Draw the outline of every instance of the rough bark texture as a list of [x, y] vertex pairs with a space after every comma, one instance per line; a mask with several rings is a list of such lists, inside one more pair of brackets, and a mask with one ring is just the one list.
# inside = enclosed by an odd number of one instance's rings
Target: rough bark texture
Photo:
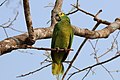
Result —
[[[120, 21], [118, 20], [116, 20], [116, 21], [112, 23], [103, 29], [101, 30], [93, 31], [86, 29], [82, 29], [78, 27], [74, 26], [73, 25], [74, 33], [76, 36], [85, 37], [91, 39], [103, 38], [107, 38], [110, 34], [114, 32], [115, 30], [120, 29]], [[13, 50], [18, 49], [25, 48], [24, 44], [25, 45], [28, 43], [27, 40], [29, 36], [28, 37], [28, 33], [26, 33], [16, 36], [8, 38], [4, 40], [0, 41], [0, 55], [2, 55], [12, 51]], [[34, 36], [35, 40], [50, 38], [51, 38], [53, 29], [53, 27], [48, 27], [46, 28], [38, 28], [34, 29]]]
[[32, 20], [30, 12], [29, 0], [24, 0], [23, 3], [24, 10], [25, 18], [26, 23], [29, 36], [28, 41], [30, 42], [27, 44], [31, 45], [35, 43], [34, 34], [34, 32], [32, 24]]
[[[28, 33], [24, 33], [24, 34], [19, 35], [8, 38], [4, 40], [0, 41], [0, 55], [2, 55], [6, 53], [11, 52], [12, 50], [19, 49], [23, 48], [21, 49], [25, 48], [25, 44], [26, 46], [29, 42], [28, 41], [28, 37], [29, 39]], [[52, 34], [53, 28], [51, 27], [47, 28], [38, 28], [34, 29], [34, 36], [35, 40], [42, 39], [50, 38]]]
[[75, 34], [74, 32], [74, 34], [78, 36], [85, 37], [91, 39], [104, 38], [106, 38], [112, 33], [116, 30], [120, 28], [120, 22], [118, 21], [116, 21], [112, 23], [103, 29], [102, 30], [92, 31], [87, 29], [83, 29], [73, 26]]

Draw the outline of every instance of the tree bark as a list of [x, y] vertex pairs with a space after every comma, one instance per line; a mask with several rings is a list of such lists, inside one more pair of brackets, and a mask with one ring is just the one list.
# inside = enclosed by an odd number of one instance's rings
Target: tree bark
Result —
[[[90, 39], [105, 38], [106, 38], [112, 33], [118, 29], [120, 29], [120, 21], [118, 17], [118, 20], [117, 20], [104, 28], [105, 29], [93, 31], [86, 29], [82, 29], [78, 27], [74, 26], [72, 26], [74, 31], [74, 35], [87, 38]], [[0, 42], [0, 55], [2, 55], [12, 51], [12, 50], [19, 49], [26, 49], [25, 45], [29, 44], [28, 43], [27, 38], [28, 40], [29, 35], [28, 37], [28, 33], [24, 33], [24, 34], [19, 35], [8, 38], [1, 41]], [[53, 30], [53, 27], [49, 26], [51, 27], [43, 28], [38, 28], [34, 29], [34, 36], [35, 40], [45, 39], [47, 38], [51, 38]]]

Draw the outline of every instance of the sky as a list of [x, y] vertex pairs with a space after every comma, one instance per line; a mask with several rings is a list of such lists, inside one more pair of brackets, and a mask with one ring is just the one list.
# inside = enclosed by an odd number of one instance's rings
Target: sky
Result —
[[[29, 49], [23, 50], [25, 49], [21, 49], [19, 50], [15, 50], [7, 54], [0, 56], [0, 80], [51, 80], [56, 80], [55, 76], [52, 75], [51, 70], [51, 66], [47, 67], [42, 70], [30, 75], [20, 78], [16, 78], [16, 76], [30, 72], [40, 68], [50, 63], [43, 63], [41, 66], [41, 62], [43, 62], [47, 57], [43, 54], [47, 53], [45, 51], [33, 50]], [[15, 36], [23, 33], [27, 31], [24, 17], [22, 0], [8, 0], [4, 5], [0, 6], [0, 25], [1, 25], [9, 21], [9, 20], [13, 20], [16, 15], [16, 12], [19, 12], [17, 18], [11, 26], [10, 27], [12, 28], [6, 28], [7, 36], [3, 28], [0, 27], [0, 40], [4, 40], [5, 38]], [[118, 30], [113, 33], [107, 38], [101, 39], [90, 40], [85, 44], [76, 60], [75, 61], [73, 65], [78, 68], [82, 69], [88, 66], [95, 64], [96, 62], [93, 55], [94, 51], [90, 43], [91, 41], [94, 46], [97, 40], [98, 40], [96, 48], [98, 56], [106, 52], [110, 48], [115, 37], [118, 32]], [[120, 0], [92, 0], [79, 0], [80, 8], [84, 10], [93, 14], [96, 14], [100, 9], [104, 10], [99, 14], [99, 18], [110, 22], [114, 22], [115, 18], [119, 17], [120, 15], [119, 7]], [[50, 21], [51, 15], [51, 11], [53, 7], [45, 7], [48, 6], [53, 6], [55, 1], [56, 0], [30, 0], [31, 16], [32, 14], [33, 27], [36, 28], [44, 27], [48, 27], [50, 26], [50, 22], [47, 24], [48, 21]], [[119, 80], [120, 78], [120, 73], [114, 72], [115, 71], [116, 70], [120, 70], [120, 65], [119, 58], [116, 59], [108, 63], [104, 64], [105, 67], [105, 68], [102, 67], [103, 66], [98, 66], [92, 69], [88, 75], [84, 80], [113, 80], [112, 77], [115, 79], [115, 80]], [[69, 16], [70, 19], [72, 24], [82, 28], [92, 29], [96, 22], [94, 21], [92, 17], [81, 12], [77, 12], [77, 13], [70, 15]], [[74, 36], [73, 44], [72, 47], [74, 50], [69, 55], [67, 60], [71, 60], [77, 51], [78, 48], [81, 43], [84, 39], [83, 37]], [[99, 59], [99, 61], [104, 61], [116, 55], [116, 46], [118, 46], [118, 51], [120, 50], [119, 46], [120, 42], [119, 41], [120, 37], [118, 34], [117, 40], [117, 44], [119, 45], [114, 44], [114, 49]], [[62, 10], [63, 12], [68, 13], [73, 7], [70, 5], [76, 3], [76, 0], [64, 0]], [[34, 46], [39, 47], [50, 48], [51, 43], [51, 39], [41, 39], [43, 40], [38, 40], [34, 45]], [[86, 71], [79, 73], [70, 78], [70, 80], [81, 80], [84, 76], [86, 73]], [[102, 24], [96, 29], [98, 30], [102, 29], [107, 26]], [[71, 72], [77, 71], [73, 68], [72, 67], [68, 73], [68, 74], [73, 73]], [[114, 71], [112, 72], [111, 71], [112, 78], [110, 75], [105, 69], [106, 68], [107, 68], [107, 70]], [[20, 32], [10, 29], [13, 28], [23, 32]], [[68, 65], [68, 64], [64, 64], [65, 66], [65, 71]], [[0, 5], [1, 3], [5, 0], [0, 0]], [[67, 75], [65, 79], [66, 80], [69, 75]]]

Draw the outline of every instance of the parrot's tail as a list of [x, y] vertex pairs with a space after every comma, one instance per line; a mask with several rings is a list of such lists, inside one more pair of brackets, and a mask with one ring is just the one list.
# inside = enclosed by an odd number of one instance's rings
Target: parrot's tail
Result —
[[64, 67], [62, 63], [57, 64], [59, 63], [52, 63], [52, 74], [55, 75], [59, 75], [64, 73]]

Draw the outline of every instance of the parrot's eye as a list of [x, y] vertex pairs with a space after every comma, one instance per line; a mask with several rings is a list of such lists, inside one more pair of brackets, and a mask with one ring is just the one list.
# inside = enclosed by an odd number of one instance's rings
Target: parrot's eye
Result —
[[61, 20], [59, 14], [56, 14], [55, 18], [58, 22], [59, 21]]
[[60, 13], [60, 16], [64, 16], [64, 13]]

